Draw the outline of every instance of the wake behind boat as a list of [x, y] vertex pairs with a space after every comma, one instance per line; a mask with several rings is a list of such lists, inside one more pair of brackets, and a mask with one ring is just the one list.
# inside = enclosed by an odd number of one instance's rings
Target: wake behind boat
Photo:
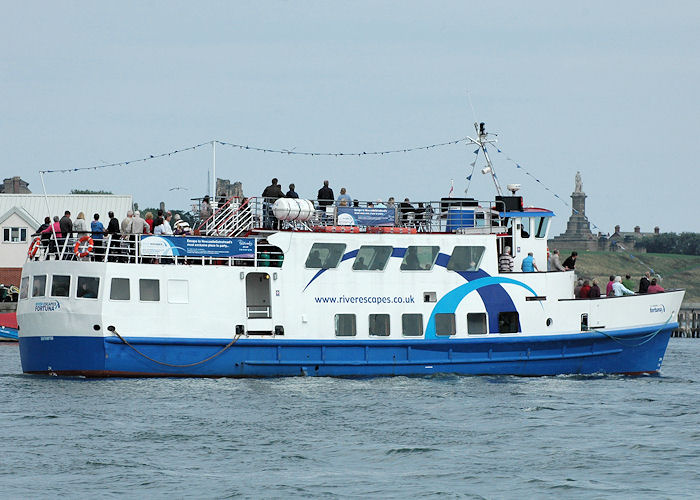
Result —
[[536, 262], [546, 263], [548, 232], [553, 211], [525, 206], [516, 185], [509, 185], [510, 194], [503, 196], [485, 147], [492, 142], [481, 123], [472, 142], [485, 153], [498, 195], [489, 200], [447, 198], [423, 202], [420, 211], [415, 207], [319, 206], [310, 201], [282, 198], [273, 204], [264, 199], [228, 199], [200, 224], [198, 236], [130, 236], [123, 239], [106, 238], [100, 246], [88, 234], [54, 240], [52, 246], [33, 241], [22, 274], [18, 316], [22, 371], [30, 373], [95, 376], [216, 376], [249, 377], [314, 375], [331, 376], [429, 375], [434, 373], [540, 375], [607, 373], [658, 373], [685, 292], [574, 300], [574, 272], [499, 272], [498, 258], [510, 247], [515, 270], [531, 252]]

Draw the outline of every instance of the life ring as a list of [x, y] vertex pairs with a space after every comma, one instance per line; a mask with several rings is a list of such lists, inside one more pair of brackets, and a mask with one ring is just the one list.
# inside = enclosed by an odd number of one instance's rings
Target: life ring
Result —
[[33, 239], [33, 240], [30, 245], [28, 251], [28, 256], [31, 260], [32, 257], [33, 259], [36, 254], [38, 250], [41, 245], [41, 238], [38, 236]]
[[[81, 258], [86, 257], [93, 251], [94, 246], [94, 242], [91, 236], [85, 235], [75, 243], [74, 248], [74, 253], [76, 256]], [[85, 250], [81, 252], [81, 247], [82, 243], [87, 243]]]

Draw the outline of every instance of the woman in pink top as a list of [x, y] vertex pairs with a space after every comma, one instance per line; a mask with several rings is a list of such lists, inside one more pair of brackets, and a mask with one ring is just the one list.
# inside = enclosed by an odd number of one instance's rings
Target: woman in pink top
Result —
[[657, 284], [657, 280], [656, 279], [652, 279], [649, 287], [647, 291], [647, 293], [651, 294], [652, 293], [656, 293], [665, 292], [664, 288]]
[[610, 276], [610, 280], [607, 284], [606, 289], [606, 296], [610, 297], [613, 295], [613, 291], [612, 287], [614, 282], [614, 276]]

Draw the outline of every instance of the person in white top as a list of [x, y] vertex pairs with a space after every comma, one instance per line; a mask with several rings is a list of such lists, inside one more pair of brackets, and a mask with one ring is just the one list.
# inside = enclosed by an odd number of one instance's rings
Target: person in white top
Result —
[[617, 297], [625, 295], [634, 295], [634, 292], [628, 289], [622, 284], [622, 280], [621, 276], [615, 276], [614, 281], [612, 287], [614, 296]]
[[80, 212], [77, 217], [73, 225], [73, 230], [78, 238], [79, 238], [92, 231], [91, 230], [85, 218], [84, 212]]

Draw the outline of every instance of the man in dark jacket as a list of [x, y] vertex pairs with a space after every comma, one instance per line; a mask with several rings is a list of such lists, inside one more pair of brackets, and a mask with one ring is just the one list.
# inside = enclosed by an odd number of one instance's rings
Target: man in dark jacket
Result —
[[326, 206], [327, 207], [333, 204], [334, 198], [335, 200], [333, 190], [329, 186], [329, 180], [324, 180], [323, 186], [318, 192], [317, 197], [319, 206], [326, 210]]
[[286, 194], [285, 197], [287, 198], [291, 198], [298, 199], [299, 197], [295, 190], [295, 184], [290, 184], [289, 186], [289, 190]]
[[573, 251], [569, 257], [562, 263], [563, 267], [567, 270], [574, 270], [576, 261], [578, 255], [576, 251]]
[[648, 270], [642, 278], [641, 277], [639, 288], [639, 293], [647, 293], [648, 289], [650, 285], [650, 273]]
[[63, 217], [59, 221], [61, 232], [64, 237], [70, 237], [71, 235], [73, 224], [70, 218], [71, 214], [70, 211], [66, 210]]
[[270, 185], [266, 187], [262, 194], [264, 201], [264, 222], [263, 227], [266, 229], [271, 229], [276, 221], [276, 220], [272, 214], [272, 206], [277, 199], [285, 197], [281, 188], [278, 184], [278, 178], [273, 178]]

